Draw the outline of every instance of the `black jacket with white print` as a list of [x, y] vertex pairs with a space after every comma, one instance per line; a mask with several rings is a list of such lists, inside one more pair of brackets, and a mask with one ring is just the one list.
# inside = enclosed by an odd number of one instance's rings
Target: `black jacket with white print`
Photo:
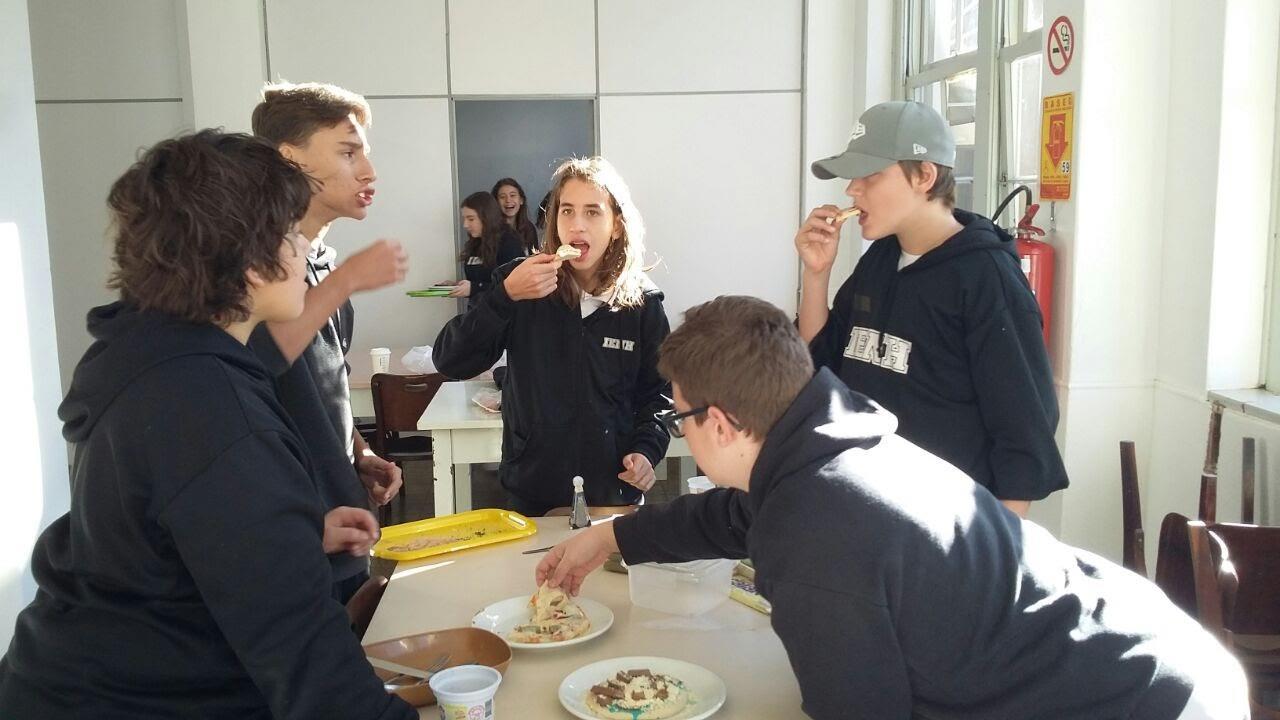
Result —
[[657, 372], [658, 348], [670, 331], [659, 290], [649, 287], [639, 307], [627, 308], [606, 304], [584, 319], [578, 306], [569, 307], [555, 294], [538, 300], [512, 301], [503, 283], [522, 258], [495, 270], [491, 289], [466, 313], [453, 319], [442, 329], [433, 347], [433, 361], [440, 372], [452, 378], [471, 378], [490, 368], [506, 350], [509, 369], [502, 388], [503, 444], [499, 476], [503, 487], [529, 507], [553, 507], [571, 504], [573, 476], [584, 477], [586, 499], [590, 505], [627, 505], [639, 501], [641, 491], [619, 479], [624, 455], [641, 452], [654, 466], [665, 456], [670, 438], [656, 415], [671, 407], [670, 386]]
[[1069, 484], [1054, 438], [1058, 409], [1038, 305], [1021, 270], [1012, 238], [983, 217], [957, 209], [953, 214], [964, 229], [905, 268], [897, 268], [902, 250], [895, 235], [875, 241], [836, 295], [827, 324], [810, 345], [816, 367], [830, 367], [851, 389], [868, 395], [899, 418], [898, 434], [958, 467], [1001, 500], [1039, 500]]

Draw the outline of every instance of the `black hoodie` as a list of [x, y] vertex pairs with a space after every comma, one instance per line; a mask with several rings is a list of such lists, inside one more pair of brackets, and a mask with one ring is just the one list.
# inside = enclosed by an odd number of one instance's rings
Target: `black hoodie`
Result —
[[504, 286], [505, 279], [523, 259], [496, 269], [491, 289], [467, 313], [450, 321], [441, 331], [433, 347], [433, 361], [440, 372], [452, 378], [471, 378], [490, 368], [506, 350], [509, 370], [502, 386], [503, 447], [499, 475], [502, 485], [520, 501], [521, 508], [533, 512], [571, 504], [573, 476], [584, 477], [586, 499], [590, 505], [621, 505], [637, 502], [641, 492], [618, 478], [625, 454], [641, 453], [655, 466], [665, 455], [670, 439], [656, 414], [670, 408], [669, 385], [656, 371], [658, 348], [670, 330], [658, 289], [646, 290], [641, 307], [602, 306], [584, 320], [579, 306], [569, 307], [555, 294], [538, 300], [512, 301]]
[[829, 367], [851, 388], [867, 395], [899, 417], [898, 434], [953, 464], [1002, 500], [1039, 500], [1069, 484], [1054, 438], [1059, 415], [1038, 305], [1022, 272], [1012, 238], [981, 216], [957, 209], [954, 214], [964, 229], [899, 272], [901, 248], [895, 235], [875, 241], [836, 295], [827, 323], [810, 345], [816, 367]]
[[0, 668], [0, 717], [24, 719], [145, 717], [406, 719], [418, 716], [397, 698], [389, 697], [365, 660], [342, 607], [330, 597], [331, 571], [322, 548], [322, 505], [302, 443], [273, 393], [268, 374], [252, 352], [215, 326], [191, 324], [117, 303], [92, 310], [88, 324], [95, 341], [79, 363], [60, 411], [66, 439], [74, 444], [71, 510], [44, 530], [33, 551], [32, 568], [38, 587], [35, 600], [19, 614], [13, 639]]
[[1178, 717], [1197, 678], [1231, 678], [1224, 670], [1234, 663], [1226, 651], [1145, 579], [1089, 553], [1059, 543], [1044, 529], [1009, 512], [989, 493], [948, 464], [893, 434], [896, 419], [822, 369], [767, 434], [749, 481], [749, 493], [723, 488], [640, 509], [635, 515], [613, 522], [619, 546], [627, 563], [722, 557], [753, 559], [759, 592], [772, 603], [772, 625], [785, 646], [802, 694], [804, 711], [812, 718], [850, 720], [1033, 718], [1167, 720]]

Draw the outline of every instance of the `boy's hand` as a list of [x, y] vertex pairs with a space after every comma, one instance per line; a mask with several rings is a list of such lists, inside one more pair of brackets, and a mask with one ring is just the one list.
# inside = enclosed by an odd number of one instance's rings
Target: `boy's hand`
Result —
[[551, 549], [538, 565], [535, 574], [536, 582], [540, 587], [544, 581], [552, 588], [561, 587], [572, 596], [578, 595], [583, 581], [589, 573], [602, 565], [610, 553], [619, 551], [611, 522], [601, 522], [593, 525]]
[[624, 472], [618, 474], [618, 478], [644, 492], [652, 488], [656, 480], [656, 475], [650, 462], [646, 456], [640, 453], [632, 453], [623, 457]]
[[829, 272], [834, 262], [838, 250], [839, 236], [843, 222], [835, 219], [840, 209], [834, 205], [829, 204], [813, 209], [797, 232], [794, 240], [797, 251], [807, 271], [815, 274]]
[[563, 262], [554, 255], [538, 253], [522, 261], [504, 281], [504, 287], [511, 300], [536, 300], [547, 296], [556, 290], [558, 281], [557, 273]]
[[379, 533], [377, 519], [367, 510], [346, 506], [342, 506], [329, 511], [324, 518], [323, 547], [326, 554], [345, 552], [355, 556], [367, 555], [370, 548], [376, 543]]
[[353, 292], [377, 289], [403, 280], [408, 270], [408, 257], [399, 240], [380, 239], [357, 253], [350, 256], [339, 266], [339, 270], [347, 279]]
[[366, 489], [372, 502], [379, 506], [385, 505], [396, 496], [402, 485], [402, 471], [398, 466], [378, 456], [371, 451], [367, 451], [358, 457], [355, 464], [359, 478]]

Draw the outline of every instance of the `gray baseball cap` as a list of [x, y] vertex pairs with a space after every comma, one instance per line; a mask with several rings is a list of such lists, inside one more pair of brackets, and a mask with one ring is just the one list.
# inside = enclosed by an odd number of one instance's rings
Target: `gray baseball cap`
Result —
[[878, 104], [865, 111], [854, 126], [847, 148], [843, 153], [813, 162], [810, 170], [819, 179], [831, 179], [835, 178], [856, 179], [881, 171], [898, 161], [907, 160], [929, 161], [947, 167], [954, 167], [956, 154], [955, 144], [949, 125], [939, 113], [925, 104], [912, 101], [895, 101]]

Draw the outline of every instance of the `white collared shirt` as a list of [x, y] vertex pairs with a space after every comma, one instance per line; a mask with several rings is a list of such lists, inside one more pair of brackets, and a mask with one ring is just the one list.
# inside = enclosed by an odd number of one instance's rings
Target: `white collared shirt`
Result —
[[611, 304], [616, 296], [616, 285], [606, 293], [599, 295], [590, 295], [584, 292], [581, 297], [580, 304], [581, 315], [584, 320], [599, 308], [604, 305]]

